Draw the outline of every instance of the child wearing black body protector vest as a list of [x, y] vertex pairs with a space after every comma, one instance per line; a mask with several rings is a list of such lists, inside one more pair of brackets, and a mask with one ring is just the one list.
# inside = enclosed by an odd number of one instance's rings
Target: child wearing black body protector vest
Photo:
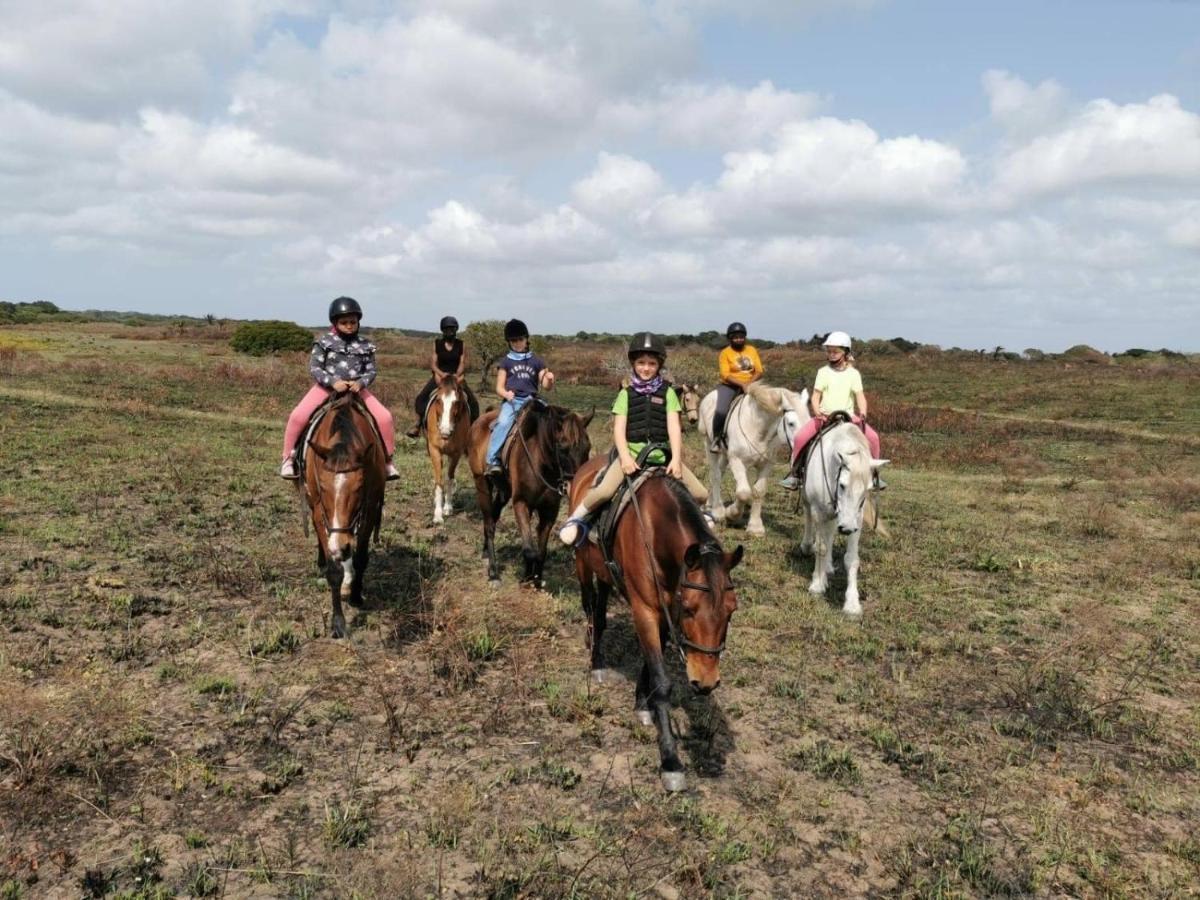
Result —
[[662, 377], [661, 370], [666, 358], [666, 349], [660, 338], [648, 332], [634, 334], [627, 353], [632, 367], [629, 387], [621, 390], [613, 404], [613, 435], [617, 458], [605, 471], [601, 481], [584, 496], [559, 533], [560, 539], [569, 546], [577, 545], [586, 537], [592, 515], [614, 496], [625, 476], [635, 476], [639, 470], [637, 457], [650, 444], [664, 444], [670, 447], [670, 459], [660, 450], [652, 450], [643, 462], [649, 465], [666, 465], [667, 474], [682, 481], [693, 498], [702, 506], [707, 500], [708, 490], [683, 463], [682, 446], [681, 403], [675, 391]]

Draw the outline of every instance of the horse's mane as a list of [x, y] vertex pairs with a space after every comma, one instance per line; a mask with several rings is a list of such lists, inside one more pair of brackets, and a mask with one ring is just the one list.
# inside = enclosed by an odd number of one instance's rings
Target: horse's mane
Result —
[[701, 512], [700, 508], [681, 480], [670, 477], [664, 477], [660, 480], [674, 497], [679, 507], [680, 517], [706, 552], [711, 547], [719, 553], [721, 548], [718, 540], [709, 527]]
[[744, 393], [749, 397], [754, 400], [756, 404], [766, 411], [773, 414], [782, 414], [785, 410], [783, 402], [783, 389], [772, 386], [758, 380], [745, 386]]
[[372, 445], [373, 434], [364, 434], [357, 422], [355, 412], [364, 417], [367, 413], [356, 409], [357, 403], [353, 399], [342, 398], [334, 402], [329, 428], [330, 437], [334, 441], [322, 461], [325, 468], [336, 472], [350, 470], [358, 465], [363, 455]]

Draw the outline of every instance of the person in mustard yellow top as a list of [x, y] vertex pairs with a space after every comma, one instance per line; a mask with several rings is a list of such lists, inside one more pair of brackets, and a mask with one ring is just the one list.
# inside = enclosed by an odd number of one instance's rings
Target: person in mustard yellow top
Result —
[[[829, 364], [818, 370], [810, 401], [813, 417], [796, 432], [793, 440], [792, 467], [790, 473], [780, 484], [788, 490], [797, 490], [803, 482], [803, 461], [805, 448], [833, 413], [844, 412], [863, 430], [873, 458], [880, 459], [880, 437], [867, 422], [868, 407], [861, 375], [852, 364], [850, 337], [845, 332], [835, 331], [828, 335], [823, 344]], [[875, 488], [880, 491], [887, 486], [875, 472]]]
[[765, 370], [756, 349], [747, 343], [747, 328], [742, 322], [733, 322], [728, 326], [726, 334], [729, 344], [719, 355], [719, 378], [717, 404], [713, 419], [711, 451], [717, 453], [725, 441], [725, 423], [731, 403], [736, 396], [744, 391], [745, 386], [762, 378]]

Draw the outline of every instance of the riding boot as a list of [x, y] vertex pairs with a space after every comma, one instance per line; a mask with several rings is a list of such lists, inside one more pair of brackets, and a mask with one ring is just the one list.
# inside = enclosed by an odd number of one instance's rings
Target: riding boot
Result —
[[797, 455], [797, 458], [792, 462], [788, 476], [781, 480], [780, 484], [785, 490], [794, 491], [799, 489], [803, 483], [804, 466], [803, 463], [803, 453]]
[[560, 539], [566, 546], [579, 546], [586, 537], [590, 529], [589, 510], [585, 505], [581, 504], [571, 513], [567, 521], [558, 533]]

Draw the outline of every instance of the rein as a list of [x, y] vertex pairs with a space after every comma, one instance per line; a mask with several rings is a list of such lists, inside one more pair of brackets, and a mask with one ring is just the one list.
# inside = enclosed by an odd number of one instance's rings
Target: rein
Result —
[[[325, 503], [320, 473], [314, 473], [317, 493], [317, 507], [320, 511], [322, 523], [328, 535], [341, 533], [352, 534], [357, 542], [359, 538], [358, 529], [362, 522], [365, 505], [360, 499], [349, 527], [331, 527]], [[321, 459], [325, 458], [313, 443], [310, 435], [307, 440], [307, 447], [313, 450], [314, 454]], [[365, 464], [345, 470], [346, 472], [357, 471], [363, 468]]]
[[[558, 486], [551, 484], [542, 474], [543, 466], [539, 466], [534, 460], [522, 430], [518, 428], [518, 436], [528, 461], [535, 474], [546, 488], [560, 497], [565, 496], [569, 490], [570, 483], [575, 474], [574, 470], [568, 473], [563, 463], [564, 451], [556, 441], [551, 441], [555, 466], [558, 473]], [[553, 426], [553, 411], [549, 412]], [[551, 453], [544, 453], [548, 458]], [[543, 451], [545, 442], [543, 439]]]
[[[677, 625], [669, 607], [663, 598], [666, 590], [661, 581], [653, 552], [648, 540], [645, 526], [636, 492], [629, 476], [625, 475], [626, 488], [629, 492], [638, 524], [639, 531], [647, 556], [647, 563], [655, 584], [658, 601], [668, 628], [669, 635], [677, 650], [682, 664], [686, 667], [686, 657], [685, 648], [711, 656], [719, 656], [725, 648], [725, 640], [718, 647], [708, 647], [694, 643], [683, 634], [681, 626]], [[709, 593], [715, 604], [717, 600], [715, 588], [710, 584], [700, 584], [689, 580], [682, 574], [678, 586], [673, 596], [673, 605], [682, 607], [682, 591], [684, 587]]]

